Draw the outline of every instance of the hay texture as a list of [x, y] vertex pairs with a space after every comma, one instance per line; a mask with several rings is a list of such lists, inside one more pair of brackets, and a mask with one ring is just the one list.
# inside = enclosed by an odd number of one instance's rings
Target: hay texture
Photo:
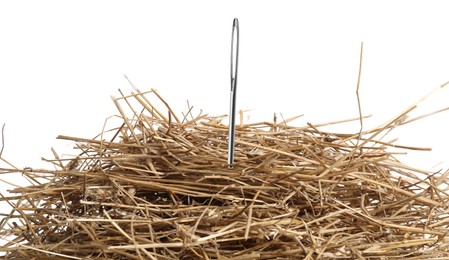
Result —
[[3, 215], [0, 234], [8, 241], [0, 248], [8, 259], [279, 259], [448, 259], [448, 215], [447, 172], [430, 173], [407, 166], [395, 159], [393, 150], [418, 148], [398, 146], [383, 139], [392, 128], [407, 123], [405, 116], [417, 106], [411, 107], [379, 128], [359, 133], [340, 134], [321, 131], [320, 125], [290, 126], [294, 118], [251, 124], [237, 123], [235, 165], [227, 166], [227, 117], [194, 116], [191, 111], [178, 117], [156, 91], [141, 92], [136, 89], [135, 93], [113, 99], [122, 123], [92, 139], [63, 136], [57, 138], [73, 141], [80, 151], [78, 156], [69, 160], [57, 158], [50, 160], [57, 170], [20, 169], [1, 169], [2, 174], [15, 172], [32, 182], [31, 186], [14, 188], [0, 198], [11, 206], [10, 212]]

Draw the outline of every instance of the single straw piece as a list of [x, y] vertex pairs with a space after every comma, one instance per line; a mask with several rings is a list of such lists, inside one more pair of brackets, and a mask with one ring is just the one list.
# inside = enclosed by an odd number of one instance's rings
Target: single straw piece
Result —
[[234, 162], [235, 133], [235, 127], [236, 105], [237, 78], [238, 66], [239, 42], [239, 25], [238, 20], [236, 17], [233, 21], [232, 35], [231, 48], [231, 81], [230, 102], [229, 125], [228, 150], [228, 164], [233, 164]]

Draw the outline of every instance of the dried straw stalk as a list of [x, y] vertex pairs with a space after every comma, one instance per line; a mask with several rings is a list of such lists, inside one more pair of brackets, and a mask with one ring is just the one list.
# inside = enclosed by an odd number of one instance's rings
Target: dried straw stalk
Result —
[[[227, 127], [221, 123], [224, 117], [193, 116], [191, 111], [179, 119], [155, 90], [143, 94], [138, 91], [129, 95], [113, 99], [123, 122], [118, 128], [103, 132], [95, 140], [59, 135], [59, 139], [75, 141], [80, 155], [69, 160], [57, 157], [51, 161], [58, 170], [0, 169], [0, 173], [16, 172], [31, 181], [33, 185], [11, 189], [10, 194], [1, 196], [12, 208], [9, 214], [3, 214], [0, 234], [10, 241], [1, 247], [6, 259], [83, 259], [87, 258], [110, 259], [389, 259], [448, 259], [448, 213], [447, 172], [434, 174], [412, 168], [397, 161], [390, 150], [398, 145], [382, 140], [382, 136], [398, 125], [409, 123], [403, 119], [417, 104], [379, 128], [355, 134], [338, 134], [321, 131], [317, 125], [295, 127], [288, 124], [295, 118], [285, 120], [252, 124], [239, 124], [237, 131], [236, 162], [231, 169], [226, 163], [227, 153]], [[156, 98], [164, 104], [161, 109], [150, 103], [149, 98]], [[420, 149], [412, 147], [399, 148]]]

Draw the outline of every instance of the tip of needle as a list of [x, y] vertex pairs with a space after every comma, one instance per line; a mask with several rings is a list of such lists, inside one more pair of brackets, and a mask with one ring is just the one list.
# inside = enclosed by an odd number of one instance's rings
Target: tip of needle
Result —
[[236, 27], [240, 26], [239, 25], [238, 20], [237, 18], [234, 18], [233, 22], [233, 26]]

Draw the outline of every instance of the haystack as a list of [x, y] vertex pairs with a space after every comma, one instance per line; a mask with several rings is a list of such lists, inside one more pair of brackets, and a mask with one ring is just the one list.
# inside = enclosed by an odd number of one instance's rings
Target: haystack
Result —
[[[402, 259], [448, 259], [449, 255], [447, 172], [429, 173], [403, 164], [394, 157], [394, 149], [417, 149], [384, 141], [384, 135], [393, 128], [408, 122], [404, 118], [416, 105], [411, 107], [381, 127], [366, 132], [343, 134], [326, 132], [318, 125], [292, 126], [293, 118], [270, 122], [237, 125], [235, 154], [236, 162], [231, 168], [227, 163], [227, 129], [225, 116], [192, 115], [191, 111], [178, 117], [155, 90], [143, 93], [137, 92], [113, 100], [118, 109], [121, 123], [93, 139], [63, 136], [57, 138], [75, 142], [80, 155], [70, 159], [56, 158], [50, 161], [58, 170], [30, 169], [0, 169], [0, 173], [14, 173], [28, 179], [33, 185], [13, 189], [0, 198], [12, 207], [3, 217], [0, 234], [8, 241], [1, 247], [5, 259]], [[150, 99], [157, 99], [162, 106], [157, 107]]]

